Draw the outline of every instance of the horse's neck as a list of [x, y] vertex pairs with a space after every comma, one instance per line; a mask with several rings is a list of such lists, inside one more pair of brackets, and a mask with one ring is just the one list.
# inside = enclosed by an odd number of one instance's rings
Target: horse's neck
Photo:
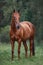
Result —
[[11, 28], [13, 32], [16, 32], [16, 27], [11, 21]]

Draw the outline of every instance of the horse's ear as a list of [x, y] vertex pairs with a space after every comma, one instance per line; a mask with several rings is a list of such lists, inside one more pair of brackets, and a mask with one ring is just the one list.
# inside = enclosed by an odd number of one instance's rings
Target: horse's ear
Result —
[[20, 13], [20, 10], [18, 10], [18, 13]]
[[19, 9], [18, 12], [20, 15], [21, 17], [21, 13]]
[[13, 11], [15, 14], [15, 9]]

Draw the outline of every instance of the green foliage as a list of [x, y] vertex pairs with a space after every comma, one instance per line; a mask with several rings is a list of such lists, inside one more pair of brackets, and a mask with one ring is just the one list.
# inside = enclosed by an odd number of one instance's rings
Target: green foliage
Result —
[[[36, 39], [40, 41], [43, 40], [43, 0], [3, 0], [5, 1], [1, 0], [0, 1], [0, 7], [1, 5], [0, 10], [0, 28], [4, 27], [10, 24], [11, 20], [12, 12], [15, 7], [16, 10], [20, 10], [20, 12], [21, 16], [20, 21], [27, 20], [31, 22], [35, 25], [36, 31]], [[6, 31], [6, 33], [7, 33], [7, 32]], [[4, 34], [3, 33], [3, 35], [4, 35]]]
[[9, 26], [5, 26], [7, 27], [2, 28], [0, 34], [0, 42], [4, 42], [8, 43], [10, 39], [9, 34]]

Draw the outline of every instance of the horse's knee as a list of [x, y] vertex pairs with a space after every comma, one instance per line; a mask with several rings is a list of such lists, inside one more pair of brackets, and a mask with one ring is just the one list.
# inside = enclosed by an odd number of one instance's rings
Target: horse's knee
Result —
[[18, 50], [18, 54], [20, 54], [20, 50]]
[[14, 53], [14, 52], [13, 50], [12, 53], [12, 57]]
[[27, 44], [25, 47], [26, 52], [28, 49]]
[[26, 53], [28, 49], [28, 48], [27, 46], [25, 49]]
[[14, 51], [11, 52], [14, 53]]

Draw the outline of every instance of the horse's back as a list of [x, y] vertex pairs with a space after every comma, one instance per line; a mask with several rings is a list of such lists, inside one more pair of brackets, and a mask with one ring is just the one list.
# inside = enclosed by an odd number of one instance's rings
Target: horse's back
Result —
[[24, 21], [20, 23], [25, 24], [26, 24], [30, 27], [35, 29], [35, 27], [31, 22], [27, 21]]
[[23, 27], [27, 28], [26, 27], [30, 30], [28, 31], [31, 31], [35, 32], [35, 27], [31, 22], [27, 21], [24, 21], [20, 23], [22, 27]]

